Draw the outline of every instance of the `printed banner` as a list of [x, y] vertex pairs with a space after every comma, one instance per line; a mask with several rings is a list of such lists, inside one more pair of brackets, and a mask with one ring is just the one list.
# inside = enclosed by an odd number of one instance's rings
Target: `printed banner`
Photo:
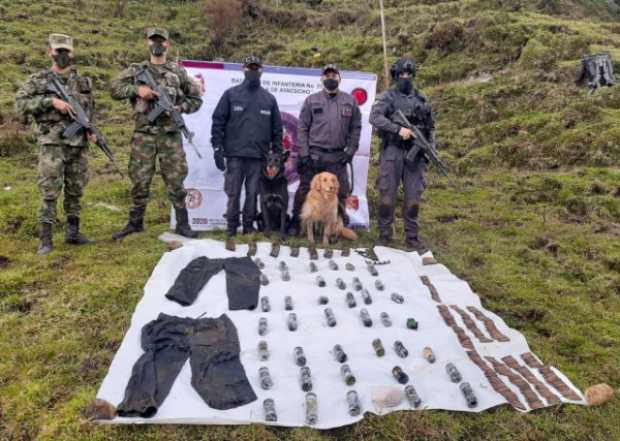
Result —
[[[197, 61], [183, 61], [183, 65], [191, 76], [201, 84], [203, 92], [203, 105], [198, 112], [184, 116], [189, 129], [195, 134], [193, 142], [203, 159], [198, 157], [190, 144], [184, 138], [184, 146], [190, 171], [184, 185], [188, 192], [187, 203], [192, 230], [203, 230], [223, 229], [226, 225], [225, 217], [227, 197], [223, 190], [224, 174], [215, 167], [212, 148], [210, 142], [212, 113], [225, 90], [243, 82], [243, 70], [241, 64]], [[306, 97], [322, 89], [320, 69], [265, 66], [262, 77], [262, 86], [274, 95], [277, 100], [282, 117], [284, 129], [283, 146], [291, 153], [285, 171], [289, 184], [289, 211], [292, 207], [293, 197], [298, 185], [297, 163], [298, 159], [297, 130], [298, 117]], [[340, 89], [353, 95], [359, 104], [362, 115], [362, 129], [359, 149], [353, 161], [354, 189], [346, 203], [351, 225], [356, 228], [369, 228], [369, 214], [366, 192], [372, 129], [369, 123], [370, 110], [375, 98], [377, 78], [375, 74], [359, 72], [342, 71]], [[174, 213], [171, 217], [172, 228], [176, 223]]]

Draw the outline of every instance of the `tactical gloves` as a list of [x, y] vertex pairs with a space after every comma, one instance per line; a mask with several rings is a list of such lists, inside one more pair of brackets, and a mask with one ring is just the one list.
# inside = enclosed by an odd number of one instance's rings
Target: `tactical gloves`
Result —
[[220, 171], [225, 171], [226, 167], [225, 162], [223, 148], [221, 147], [215, 147], [214, 150], [214, 158], [216, 166]]

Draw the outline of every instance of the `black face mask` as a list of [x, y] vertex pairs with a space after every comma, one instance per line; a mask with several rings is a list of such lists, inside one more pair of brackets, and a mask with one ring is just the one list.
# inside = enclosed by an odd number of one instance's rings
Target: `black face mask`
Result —
[[331, 93], [332, 93], [336, 92], [339, 85], [339, 84], [338, 80], [334, 79], [325, 79], [323, 82], [325, 89]]
[[397, 82], [397, 87], [400, 92], [404, 94], [409, 95], [412, 89], [412, 83], [411, 79], [407, 78], [399, 78]]
[[54, 62], [60, 69], [64, 69], [71, 65], [73, 61], [71, 56], [70, 55], [69, 51], [64, 50], [60, 51], [59, 51], [52, 56]]
[[261, 74], [259, 71], [255, 70], [249, 70], [244, 73], [246, 81], [247, 81], [250, 88], [257, 88], [260, 86], [261, 82], [260, 80]]
[[165, 53], [166, 49], [163, 43], [164, 42], [154, 42], [154, 44], [150, 45], [149, 49], [151, 54], [154, 56], [161, 56]]

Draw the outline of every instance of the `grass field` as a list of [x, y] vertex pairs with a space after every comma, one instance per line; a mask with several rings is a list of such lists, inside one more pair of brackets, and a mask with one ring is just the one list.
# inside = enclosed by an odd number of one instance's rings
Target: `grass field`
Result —
[[[382, 72], [379, 20], [373, 2], [327, 1], [315, 9], [294, 1], [241, 3], [239, 21], [217, 38], [207, 2], [154, 1], [147, 7], [131, 0], [117, 18], [115, 2], [99, 0], [32, 2], [18, 0], [0, 5], [0, 176], [0, 439], [10, 441], [43, 440], [464, 440], [620, 440], [620, 401], [617, 397], [601, 407], [561, 406], [523, 415], [503, 407], [476, 415], [432, 411], [397, 413], [382, 417], [369, 416], [357, 425], [332, 431], [274, 429], [256, 425], [245, 427], [109, 427], [93, 424], [83, 417], [83, 409], [91, 402], [126, 331], [143, 286], [166, 246], [155, 238], [168, 228], [169, 210], [162, 181], [157, 177], [146, 220], [147, 231], [116, 244], [109, 236], [125, 224], [130, 182], [118, 178], [97, 152], [91, 155], [91, 180], [84, 199], [83, 229], [98, 244], [77, 248], [62, 244], [62, 217], [55, 234], [56, 250], [45, 259], [37, 258], [36, 145], [26, 128], [12, 110], [15, 87], [27, 74], [46, 67], [44, 39], [49, 31], [70, 31], [77, 39], [80, 64], [95, 79], [100, 124], [121, 163], [126, 164], [130, 132], [127, 106], [109, 99], [108, 82], [126, 63], [144, 58], [140, 29], [156, 21], [170, 27], [182, 57], [201, 59], [219, 56], [235, 61], [252, 49], [263, 54], [270, 64], [316, 66], [334, 60], [347, 69]], [[534, 353], [561, 370], [582, 390], [595, 383], [620, 384], [620, 91], [616, 86], [590, 96], [574, 83], [583, 54], [605, 50], [620, 60], [620, 28], [613, 2], [589, 0], [517, 1], [470, 0], [462, 1], [386, 1], [390, 54], [409, 53], [421, 62], [419, 81], [437, 109], [440, 149], [455, 174], [454, 183], [431, 173], [422, 212], [423, 235], [438, 259], [479, 292], [484, 305], [525, 335]], [[360, 239], [366, 245], [377, 236], [374, 227]], [[371, 180], [376, 174], [377, 148], [373, 149]], [[371, 219], [377, 195], [370, 185]]]

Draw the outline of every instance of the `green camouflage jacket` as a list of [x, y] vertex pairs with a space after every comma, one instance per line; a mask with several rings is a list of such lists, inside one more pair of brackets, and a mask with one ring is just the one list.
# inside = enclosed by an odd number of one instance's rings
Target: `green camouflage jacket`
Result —
[[[47, 90], [48, 78], [51, 70], [47, 69], [29, 76], [27, 80], [22, 83], [16, 95], [16, 111], [35, 123], [35, 131], [40, 145], [59, 144], [74, 146], [85, 146], [87, 142], [85, 134], [81, 131], [73, 137], [66, 139], [62, 136], [63, 130], [73, 121], [68, 114], [63, 114], [52, 106], [52, 98], [57, 96]], [[68, 75], [56, 75], [65, 86], [70, 94], [80, 102], [88, 116], [92, 121], [94, 110], [94, 96], [92, 92], [92, 82], [90, 78], [78, 74], [73, 68]]]
[[161, 116], [150, 126], [147, 117], [154, 105], [154, 101], [147, 101], [137, 96], [139, 84], [136, 80], [136, 75], [142, 68], [148, 68], [155, 80], [168, 94], [173, 102], [180, 108], [182, 113], [194, 113], [201, 107], [202, 101], [199, 84], [189, 77], [185, 69], [174, 62], [169, 61], [163, 65], [154, 65], [149, 62], [136, 63], [131, 65], [126, 69], [112, 82], [111, 91], [112, 98], [120, 100], [129, 99], [132, 105], [136, 131], [147, 132], [157, 132], [163, 130], [171, 132], [176, 130], [167, 114]]

